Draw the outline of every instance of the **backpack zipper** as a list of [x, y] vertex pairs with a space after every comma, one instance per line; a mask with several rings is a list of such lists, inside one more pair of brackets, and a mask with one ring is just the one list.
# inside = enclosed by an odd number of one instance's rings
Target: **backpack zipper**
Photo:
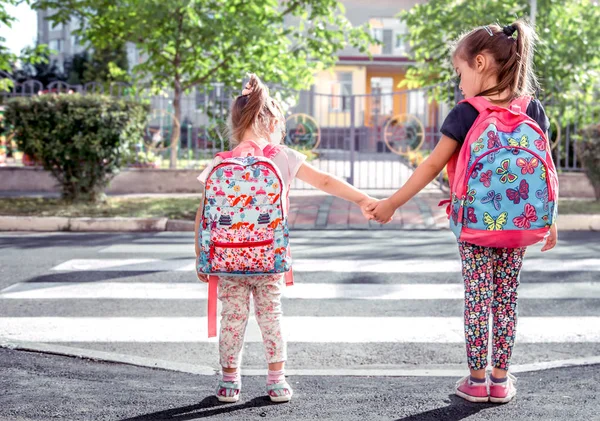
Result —
[[[463, 185], [465, 191], [464, 194], [468, 189], [469, 181], [474, 170], [476, 165], [485, 157], [490, 154], [498, 151], [502, 149], [518, 149], [523, 150], [537, 158], [540, 162], [540, 164], [544, 166], [546, 170], [546, 178], [545, 180], [549, 195], [548, 200], [552, 201], [555, 199], [552, 193], [550, 183], [550, 175], [546, 161], [541, 158], [538, 154], [534, 152], [530, 149], [519, 146], [504, 146], [496, 148], [487, 151], [483, 154], [478, 157], [469, 168], [469, 170], [465, 179], [465, 183]], [[552, 197], [549, 196], [552, 194]]]
[[248, 242], [233, 243], [221, 242], [211, 242], [210, 247], [210, 259], [212, 260], [214, 256], [214, 251], [216, 247], [223, 248], [245, 248], [258, 247], [270, 245], [274, 242], [274, 239], [268, 239], [268, 240]]

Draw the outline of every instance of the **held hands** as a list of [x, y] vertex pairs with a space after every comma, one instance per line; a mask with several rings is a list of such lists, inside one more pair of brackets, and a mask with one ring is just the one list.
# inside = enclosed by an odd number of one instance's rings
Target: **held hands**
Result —
[[380, 200], [367, 196], [364, 199], [357, 203], [360, 208], [363, 215], [367, 220], [374, 220], [380, 223], [384, 224], [390, 222], [396, 209], [389, 202], [389, 200]]

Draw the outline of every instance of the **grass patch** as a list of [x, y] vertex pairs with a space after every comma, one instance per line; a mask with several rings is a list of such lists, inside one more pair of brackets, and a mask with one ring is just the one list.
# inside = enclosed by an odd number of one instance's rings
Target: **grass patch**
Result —
[[582, 200], [559, 200], [559, 205], [558, 210], [559, 214], [600, 214], [600, 201]]
[[67, 204], [59, 199], [41, 198], [6, 198], [0, 201], [0, 215], [25, 216], [51, 216], [74, 217], [138, 217], [142, 218], [159, 217], [166, 217], [170, 219], [193, 220], [201, 199], [196, 197], [172, 198], [127, 198], [109, 197], [106, 203], [92, 205], [88, 204]]

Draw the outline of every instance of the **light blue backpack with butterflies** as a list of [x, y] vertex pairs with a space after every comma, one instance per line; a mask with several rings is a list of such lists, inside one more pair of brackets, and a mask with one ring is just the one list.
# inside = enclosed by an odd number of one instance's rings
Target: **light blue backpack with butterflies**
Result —
[[510, 248], [529, 246], [542, 240], [555, 222], [557, 214], [558, 180], [547, 137], [536, 122], [525, 113], [532, 98], [528, 97], [518, 98], [507, 108], [495, 105], [482, 97], [475, 97], [463, 101], [471, 104], [480, 114], [468, 133], [461, 149], [452, 158], [448, 164], [448, 172], [451, 189], [451, 197], [448, 208], [451, 229], [459, 240], [480, 246]]

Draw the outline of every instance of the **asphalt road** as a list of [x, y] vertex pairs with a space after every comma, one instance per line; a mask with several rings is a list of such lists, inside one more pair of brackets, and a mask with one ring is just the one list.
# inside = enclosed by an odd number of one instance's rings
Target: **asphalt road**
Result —
[[[524, 372], [519, 374], [519, 400], [501, 408], [463, 403], [451, 396], [456, 373], [466, 373], [462, 326], [461, 282], [455, 241], [449, 232], [398, 231], [394, 232], [302, 232], [292, 233], [297, 285], [286, 291], [283, 307], [290, 334], [288, 368], [298, 393], [291, 405], [271, 406], [263, 396], [264, 359], [253, 319], [250, 323], [244, 358], [245, 375], [243, 403], [232, 406], [218, 406], [210, 396], [216, 378], [17, 351], [0, 350], [1, 378], [0, 419], [195, 419], [204, 417], [314, 419], [395, 419], [428, 420], [493, 419], [509, 416], [515, 419], [599, 419], [597, 405], [599, 366], [582, 366], [554, 369], [548, 367], [597, 361], [600, 351], [600, 235], [596, 233], [562, 233], [558, 249], [543, 255], [534, 246], [529, 250], [520, 286], [519, 323], [513, 364]], [[108, 359], [113, 355], [212, 369], [218, 369], [217, 343], [205, 340], [206, 299], [190, 268], [194, 248], [189, 233], [135, 234], [55, 234], [0, 234], [0, 341], [18, 343], [24, 341], [54, 346], [104, 352]], [[412, 374], [408, 377], [381, 377], [386, 374]], [[325, 370], [335, 376], [318, 376]]]

